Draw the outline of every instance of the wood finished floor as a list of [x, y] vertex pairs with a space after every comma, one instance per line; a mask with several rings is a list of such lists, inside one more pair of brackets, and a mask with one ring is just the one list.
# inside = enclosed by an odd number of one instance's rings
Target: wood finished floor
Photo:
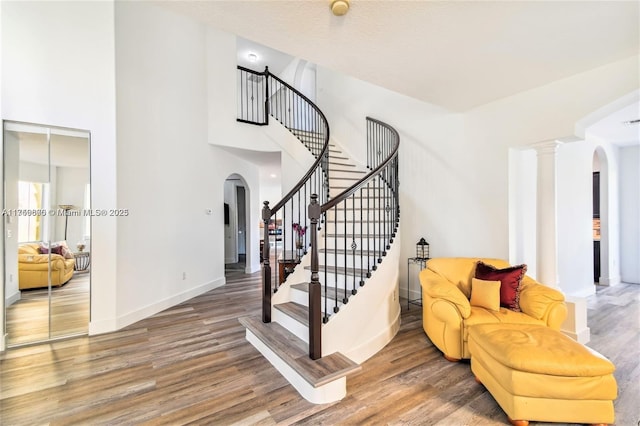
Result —
[[84, 334], [88, 333], [90, 297], [90, 275], [86, 273], [75, 273], [69, 282], [60, 287], [52, 287], [51, 292], [51, 304], [49, 300], [49, 292], [48, 288], [21, 290], [21, 299], [7, 308], [6, 317], [6, 332], [8, 336], [8, 345], [13, 346], [64, 336]]
[[[373, 425], [497, 425], [508, 424], [505, 415], [485, 389], [474, 381], [467, 362], [450, 363], [434, 348], [422, 330], [420, 308], [413, 306], [408, 312], [404, 303], [401, 330], [390, 344], [364, 364], [362, 372], [348, 380], [348, 396], [335, 404], [316, 405], [306, 402], [245, 339], [238, 317], [260, 312], [260, 274], [245, 275], [238, 271], [228, 278], [226, 285], [114, 333], [13, 349], [0, 356], [0, 425], [142, 424], [261, 425], [284, 424], [318, 425], [322, 424]], [[640, 286], [621, 285], [600, 290], [588, 300], [592, 346], [616, 363], [619, 397], [616, 401], [617, 425], [636, 425], [640, 419], [640, 368], [638, 364], [640, 352]]]

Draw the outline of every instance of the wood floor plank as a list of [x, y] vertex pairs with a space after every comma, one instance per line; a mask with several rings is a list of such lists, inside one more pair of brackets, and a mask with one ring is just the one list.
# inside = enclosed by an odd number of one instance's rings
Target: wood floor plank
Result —
[[[445, 360], [422, 330], [421, 310], [414, 307], [407, 311], [404, 300], [400, 332], [384, 349], [362, 364], [362, 371], [348, 378], [348, 396], [336, 403], [316, 405], [308, 402], [247, 342], [239, 317], [259, 314], [261, 299], [260, 274], [247, 275], [238, 271], [227, 277], [227, 284], [114, 333], [11, 349], [0, 355], [0, 425], [109, 425], [120, 424], [177, 425], [181, 424], [214, 425], [366, 424], [413, 425], [508, 425], [507, 418], [490, 394], [473, 380], [468, 362], [451, 363]], [[589, 345], [611, 359], [616, 366], [619, 396], [615, 403], [616, 425], [636, 425], [640, 419], [640, 304], [640, 286], [622, 284], [611, 288], [598, 287], [597, 294], [588, 298], [588, 319], [592, 339]]]

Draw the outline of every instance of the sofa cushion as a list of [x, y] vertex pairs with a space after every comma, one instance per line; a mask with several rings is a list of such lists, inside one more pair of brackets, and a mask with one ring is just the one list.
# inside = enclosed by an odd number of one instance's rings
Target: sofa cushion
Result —
[[503, 324], [508, 327], [511, 324], [544, 325], [544, 321], [536, 319], [522, 312], [516, 312], [506, 308], [501, 307], [499, 311], [491, 311], [484, 308], [471, 306], [471, 314], [464, 321], [463, 340], [468, 342], [468, 331], [471, 326], [483, 324]]
[[517, 312], [521, 311], [519, 304], [519, 296], [521, 281], [527, 271], [527, 266], [523, 264], [499, 269], [483, 262], [479, 261], [476, 268], [475, 277], [484, 280], [497, 280], [501, 281], [500, 294], [500, 305]]
[[499, 311], [500, 307], [500, 293], [501, 281], [489, 281], [472, 278], [472, 283], [470, 303], [473, 306], [482, 307], [494, 311]]

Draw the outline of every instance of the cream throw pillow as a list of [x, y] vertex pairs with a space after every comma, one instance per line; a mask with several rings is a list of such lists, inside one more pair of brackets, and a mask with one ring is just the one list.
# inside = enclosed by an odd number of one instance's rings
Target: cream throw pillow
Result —
[[472, 283], [470, 303], [472, 306], [481, 307], [495, 311], [500, 311], [500, 293], [501, 281], [493, 281], [481, 280], [476, 278], [472, 278]]

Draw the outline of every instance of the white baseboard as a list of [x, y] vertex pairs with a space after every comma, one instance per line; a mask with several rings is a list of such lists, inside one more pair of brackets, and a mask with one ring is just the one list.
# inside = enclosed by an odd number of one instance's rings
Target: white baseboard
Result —
[[600, 277], [599, 282], [600, 285], [607, 286], [613, 286], [617, 285], [621, 283], [621, 276], [615, 276], [613, 277]]
[[21, 298], [21, 293], [22, 292], [18, 291], [6, 298], [5, 303], [5, 307], [11, 306], [14, 303], [20, 300]]
[[148, 317], [211, 290], [226, 284], [226, 279], [223, 277], [218, 279], [167, 298], [113, 319], [97, 321], [91, 321], [89, 327], [89, 335], [101, 334], [115, 331]]

